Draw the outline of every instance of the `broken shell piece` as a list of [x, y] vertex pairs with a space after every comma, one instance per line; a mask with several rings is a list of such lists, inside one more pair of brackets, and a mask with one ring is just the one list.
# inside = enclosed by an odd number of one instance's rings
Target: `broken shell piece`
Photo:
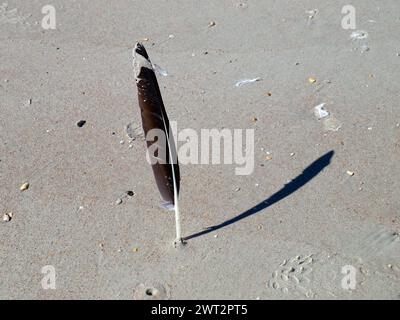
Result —
[[24, 104], [24, 106], [28, 106], [32, 104], [32, 100], [30, 97]]
[[29, 183], [25, 183], [20, 186], [20, 191], [24, 191], [28, 189], [29, 187]]
[[354, 172], [352, 171], [348, 171], [350, 170], [346, 171], [346, 173], [350, 176], [354, 176]]
[[355, 40], [359, 40], [368, 38], [368, 32], [361, 30], [355, 30], [357, 31], [353, 31], [350, 36], [350, 39], [354, 41]]
[[309, 21], [311, 20], [318, 14], [319, 10], [317, 9], [312, 9], [310, 10], [306, 10], [305, 12], [308, 16]]
[[314, 77], [309, 77], [308, 79], [309, 83], [313, 84], [314, 83], [317, 81]]
[[259, 77], [251, 79], [243, 79], [236, 82], [235, 85], [236, 87], [240, 87], [246, 84], [253, 83], [261, 80], [261, 78]]
[[2, 219], [4, 222], [8, 222], [11, 221], [12, 217], [13, 217], [13, 213], [11, 212], [7, 213], [5, 213], [2, 218]]
[[329, 116], [330, 113], [325, 109], [325, 103], [322, 103], [314, 107], [314, 115], [319, 119], [325, 118], [325, 117]]

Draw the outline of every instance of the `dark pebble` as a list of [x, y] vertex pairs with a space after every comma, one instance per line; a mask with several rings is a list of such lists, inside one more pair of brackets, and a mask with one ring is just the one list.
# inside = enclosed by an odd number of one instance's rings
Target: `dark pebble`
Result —
[[81, 128], [82, 127], [86, 124], [86, 121], [84, 120], [80, 120], [77, 124], [77, 126]]

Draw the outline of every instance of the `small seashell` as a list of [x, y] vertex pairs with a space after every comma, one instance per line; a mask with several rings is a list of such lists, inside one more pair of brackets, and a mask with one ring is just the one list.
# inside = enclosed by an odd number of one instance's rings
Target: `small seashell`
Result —
[[27, 183], [22, 184], [20, 187], [20, 191], [24, 191], [28, 189], [29, 187], [29, 183], [25, 182]]

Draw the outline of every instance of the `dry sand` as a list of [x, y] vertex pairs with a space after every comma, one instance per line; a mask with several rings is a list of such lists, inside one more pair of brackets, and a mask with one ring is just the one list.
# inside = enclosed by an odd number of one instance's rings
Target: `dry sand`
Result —
[[[148, 298], [197, 299], [324, 299], [398, 299], [400, 292], [400, 193], [399, 30], [399, 1], [352, 0], [357, 16], [357, 30], [368, 31], [368, 39], [350, 40], [352, 31], [341, 28], [341, 8], [348, 2], [269, 0], [243, 1], [51, 1], [56, 9], [56, 30], [43, 30], [41, 26], [43, 1], [11, 1], [0, 7], [0, 214], [13, 213], [10, 221], [0, 223], [0, 299], [134, 299]], [[159, 209], [160, 198], [149, 166], [145, 160], [145, 142], [139, 138], [131, 143], [125, 132], [126, 124], [141, 125], [132, 67], [131, 50], [136, 41], [146, 38], [144, 43], [153, 61], [169, 72], [167, 77], [158, 77], [170, 120], [177, 120], [179, 128], [255, 128], [255, 170], [251, 176], [235, 176], [234, 165], [181, 165], [181, 204], [183, 234], [188, 237], [212, 226], [218, 226], [215, 230], [190, 239], [183, 249], [173, 249], [174, 216]], [[41, 269], [47, 265], [55, 266], [56, 290], [43, 290]], [[342, 268], [348, 264], [356, 269], [356, 286], [353, 291], [342, 288]], [[318, 120], [312, 109], [323, 102], [330, 117]], [[258, 77], [262, 80], [235, 88], [237, 80]], [[306, 10], [319, 9], [311, 20]], [[30, 184], [26, 191], [18, 189], [25, 182]], [[81, 128], [76, 125], [79, 120], [87, 120]], [[134, 196], [126, 196], [128, 190], [135, 191]], [[145, 295], [153, 287], [153, 297]]]

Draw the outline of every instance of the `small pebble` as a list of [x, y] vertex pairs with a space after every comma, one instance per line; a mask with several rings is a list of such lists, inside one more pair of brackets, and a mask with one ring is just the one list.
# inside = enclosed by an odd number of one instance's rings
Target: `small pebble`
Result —
[[131, 250], [134, 252], [138, 252], [139, 250], [140, 249], [136, 247]]
[[122, 199], [120, 198], [118, 198], [115, 203], [118, 205], [122, 203]]
[[134, 196], [135, 193], [132, 191], [130, 190], [125, 193], [129, 196]]
[[292, 157], [296, 154], [293, 152], [291, 153], [290, 154], [291, 158]]
[[82, 127], [86, 124], [86, 121], [84, 120], [79, 120], [81, 121], [77, 122], [77, 126], [81, 128]]
[[349, 171], [349, 169], [346, 173], [350, 176], [354, 176], [354, 172], [353, 171]]
[[240, 186], [239, 188], [238, 186], [237, 189], [236, 187], [234, 191], [237, 192], [241, 190]]
[[120, 140], [120, 142], [119, 142], [121, 145], [124, 144], [124, 140]]
[[7, 213], [6, 212], [3, 216], [2, 220], [5, 222], [7, 222], [11, 221], [12, 217], [13, 217], [13, 213], [11, 212]]
[[309, 83], [313, 84], [314, 83], [317, 81], [315, 78], [311, 77], [308, 78]]
[[24, 191], [28, 189], [29, 187], [29, 183], [25, 183], [20, 186], [20, 191]]
[[254, 117], [250, 120], [253, 122], [257, 122], [259, 120], [255, 117]]
[[216, 25], [216, 23], [214, 21], [210, 21], [208, 25], [208, 27], [212, 27]]
[[244, 8], [242, 9], [247, 8], [247, 4], [245, 3], [239, 3], [235, 5], [237, 8]]
[[272, 93], [270, 92], [266, 92], [266, 94], [264, 95], [268, 96], [272, 96]]
[[268, 161], [272, 160], [272, 156], [268, 155], [264, 158]]
[[173, 39], [175, 36], [172, 34], [171, 33], [168, 37], [170, 38], [168, 39]]

